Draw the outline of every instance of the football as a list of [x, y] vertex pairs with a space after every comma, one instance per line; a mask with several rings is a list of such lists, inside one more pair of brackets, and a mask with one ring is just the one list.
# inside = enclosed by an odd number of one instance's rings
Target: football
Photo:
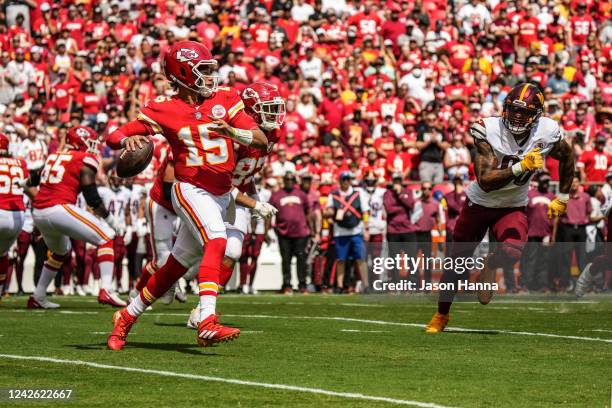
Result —
[[148, 139], [146, 143], [143, 144], [143, 147], [134, 151], [127, 151], [126, 149], [122, 149], [116, 168], [117, 175], [122, 178], [127, 178], [135, 176], [144, 170], [149, 164], [153, 156], [154, 148], [154, 144], [152, 140]]

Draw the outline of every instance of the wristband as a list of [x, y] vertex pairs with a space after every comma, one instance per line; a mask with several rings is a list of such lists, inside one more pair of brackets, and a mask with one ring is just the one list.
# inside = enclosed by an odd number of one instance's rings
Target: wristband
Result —
[[523, 169], [521, 164], [520, 162], [515, 164], [511, 167], [511, 168], [514, 175], [517, 177], [523, 174]]
[[569, 194], [567, 193], [558, 193], [556, 197], [558, 200], [563, 202], [566, 203], [569, 201]]
[[247, 146], [251, 144], [253, 140], [253, 132], [249, 130], [240, 129], [236, 128], [232, 128], [233, 134], [234, 135], [233, 139], [234, 139], [241, 144], [245, 145]]

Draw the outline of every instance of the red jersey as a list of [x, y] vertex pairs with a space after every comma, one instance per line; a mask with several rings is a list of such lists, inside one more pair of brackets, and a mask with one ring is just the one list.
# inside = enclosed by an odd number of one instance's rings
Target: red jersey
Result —
[[8, 157], [0, 157], [0, 209], [12, 211], [24, 211], [25, 207], [23, 197], [23, 190], [18, 183], [28, 178], [29, 174], [25, 161], [20, 158], [16, 159]]
[[171, 201], [166, 199], [163, 193], [164, 174], [167, 168], [169, 162], [173, 161], [172, 152], [168, 150], [162, 160], [160, 165], [152, 187], [150, 193], [150, 198], [155, 202], [168, 210], [174, 214], [174, 210]]
[[217, 92], [197, 106], [188, 104], [176, 96], [168, 97], [162, 96], [148, 102], [142, 109], [137, 118], [147, 126], [150, 134], [162, 134], [167, 140], [171, 147], [174, 159], [176, 180], [188, 183], [218, 195], [228, 192], [232, 186], [232, 176], [235, 165], [233, 143], [229, 138], [219, 135], [211, 128], [209, 115], [222, 119], [234, 127], [242, 129], [257, 129], [256, 121], [244, 111], [244, 105], [236, 90], [228, 87], [219, 87]]
[[279, 133], [276, 129], [270, 131], [265, 131], [268, 141], [268, 148], [266, 151], [240, 145], [236, 152], [236, 165], [233, 176], [232, 183], [241, 192], [245, 194], [251, 194], [251, 184], [254, 176], [261, 171], [265, 163], [266, 158], [274, 144], [279, 141]]
[[585, 44], [590, 33], [596, 31], [596, 27], [592, 17], [588, 15], [582, 16], [576, 16], [570, 17], [569, 23], [572, 37], [573, 44], [580, 46]]
[[584, 171], [589, 182], [605, 182], [608, 167], [611, 163], [609, 156], [602, 152], [599, 152], [595, 150], [589, 150], [582, 153], [578, 162], [584, 165]]
[[41, 175], [41, 183], [39, 187], [39, 191], [34, 200], [33, 207], [40, 209], [62, 204], [76, 204], [78, 194], [81, 190], [80, 177], [80, 173], [82, 166], [88, 166], [97, 173], [99, 165], [99, 161], [93, 154], [86, 152], [74, 150], [51, 154], [47, 159]]

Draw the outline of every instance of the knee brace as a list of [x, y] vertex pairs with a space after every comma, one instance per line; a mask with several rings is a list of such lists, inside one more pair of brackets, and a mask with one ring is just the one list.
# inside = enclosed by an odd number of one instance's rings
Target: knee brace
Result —
[[225, 252], [225, 256], [230, 258], [236, 261], [240, 259], [242, 252], [244, 236], [240, 231], [234, 230], [229, 230], [228, 235], [227, 242]]

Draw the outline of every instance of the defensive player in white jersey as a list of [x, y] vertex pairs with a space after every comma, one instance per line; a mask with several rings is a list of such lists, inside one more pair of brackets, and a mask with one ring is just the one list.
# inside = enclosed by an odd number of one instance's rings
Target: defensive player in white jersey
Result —
[[[466, 189], [467, 198], [453, 232], [452, 257], [470, 257], [489, 229], [498, 244], [488, 256], [479, 280], [481, 290], [477, 291], [479, 301], [483, 304], [489, 303], [493, 292], [487, 284], [494, 282], [496, 267], [517, 262], [527, 239], [528, 226], [525, 210], [528, 200], [527, 194], [530, 181], [534, 173], [543, 168], [544, 158], [547, 154], [559, 161], [559, 193], [549, 205], [548, 214], [550, 218], [557, 217], [565, 213], [574, 171], [574, 160], [571, 147], [563, 138], [558, 123], [548, 117], [542, 117], [544, 97], [540, 89], [530, 82], [517, 85], [511, 90], [504, 101], [502, 116], [485, 118], [472, 125], [469, 131], [477, 147], [475, 166], [476, 179]], [[454, 290], [440, 291], [437, 312], [426, 327], [426, 332], [433, 333], [443, 331], [449, 319], [449, 311], [458, 287], [458, 280], [467, 278], [451, 270], [445, 270], [440, 283], [448, 283]]]
[[129, 207], [131, 195], [131, 191], [123, 185], [123, 180], [117, 176], [115, 169], [110, 172], [108, 179], [108, 187], [99, 187], [98, 190], [103, 202], [105, 206], [117, 221], [119, 228], [113, 241], [114, 255], [114, 276], [116, 280], [117, 289], [121, 287], [122, 270], [123, 266], [123, 260], [126, 254], [125, 236], [127, 227], [126, 220], [126, 216], [129, 211]]

